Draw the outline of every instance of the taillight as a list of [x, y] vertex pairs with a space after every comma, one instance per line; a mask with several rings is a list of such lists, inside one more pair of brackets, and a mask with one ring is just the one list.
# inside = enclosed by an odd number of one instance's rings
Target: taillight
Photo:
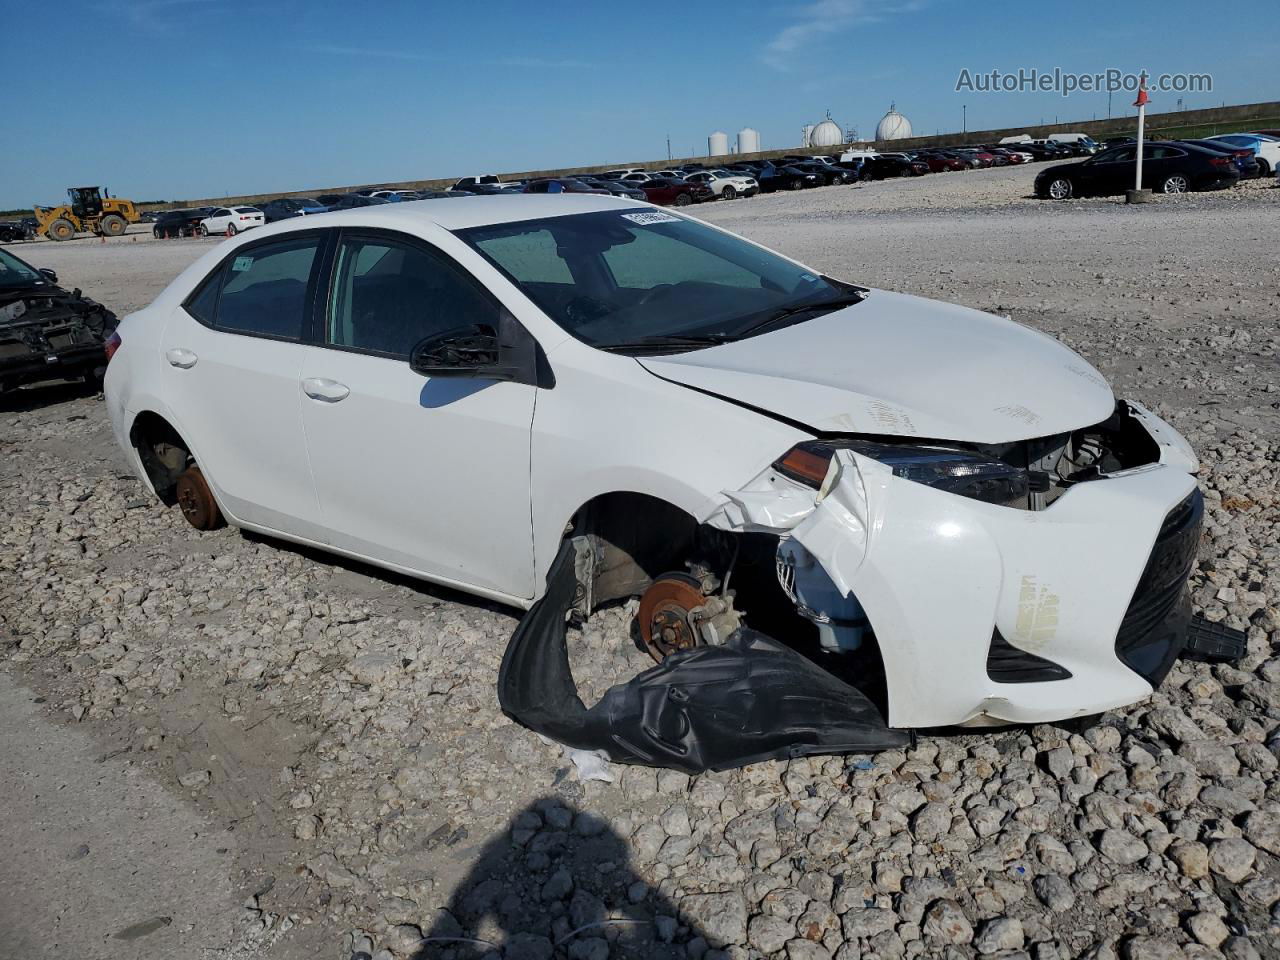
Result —
[[1214, 156], [1209, 159], [1210, 164], [1216, 166], [1226, 166], [1233, 165], [1234, 161], [1230, 157], [1224, 156]]
[[107, 362], [111, 360], [122, 344], [121, 338], [117, 331], [113, 331], [104, 341], [104, 351]]

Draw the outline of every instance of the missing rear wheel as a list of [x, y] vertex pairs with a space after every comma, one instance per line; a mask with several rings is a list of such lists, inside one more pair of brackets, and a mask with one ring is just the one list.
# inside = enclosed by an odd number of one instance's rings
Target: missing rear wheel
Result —
[[191, 466], [178, 477], [176, 485], [177, 502], [185, 518], [196, 529], [206, 531], [214, 529], [221, 525], [222, 518], [215, 499], [199, 467]]

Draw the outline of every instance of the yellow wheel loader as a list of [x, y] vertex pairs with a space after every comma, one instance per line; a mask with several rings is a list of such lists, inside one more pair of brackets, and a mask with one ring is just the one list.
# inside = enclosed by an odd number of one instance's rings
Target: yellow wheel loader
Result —
[[72, 239], [77, 233], [88, 232], [101, 236], [117, 237], [124, 234], [129, 223], [137, 222], [140, 218], [136, 205], [130, 200], [104, 196], [100, 186], [67, 188], [69, 202], [55, 207], [42, 207], [37, 205], [33, 209], [38, 222], [37, 232], [57, 241]]

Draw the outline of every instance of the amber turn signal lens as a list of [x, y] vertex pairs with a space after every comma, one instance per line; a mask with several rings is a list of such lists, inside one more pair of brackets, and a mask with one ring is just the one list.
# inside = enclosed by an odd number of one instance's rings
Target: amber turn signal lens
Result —
[[814, 448], [802, 444], [793, 448], [774, 464], [774, 468], [787, 477], [806, 484], [816, 489], [820, 488], [827, 474], [833, 451], [829, 448]]

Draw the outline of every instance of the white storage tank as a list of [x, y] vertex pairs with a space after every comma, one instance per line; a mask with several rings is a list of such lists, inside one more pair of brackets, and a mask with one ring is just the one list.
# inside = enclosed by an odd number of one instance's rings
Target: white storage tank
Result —
[[760, 152], [760, 139], [758, 131], [752, 128], [748, 127], [739, 131], [737, 135], [737, 151], [739, 154], [752, 153]]
[[720, 131], [715, 131], [708, 138], [708, 156], [723, 156], [729, 154], [729, 142], [727, 133]]
[[811, 144], [811, 135], [815, 125], [813, 124], [807, 124], [802, 127], [802, 135], [801, 146], [808, 148]]
[[876, 141], [883, 141], [910, 138], [912, 134], [912, 126], [906, 117], [896, 111], [896, 105], [892, 103], [890, 109], [879, 122], [876, 133]]
[[814, 127], [810, 133], [808, 147], [828, 147], [844, 143], [844, 135], [840, 126], [828, 117]]

